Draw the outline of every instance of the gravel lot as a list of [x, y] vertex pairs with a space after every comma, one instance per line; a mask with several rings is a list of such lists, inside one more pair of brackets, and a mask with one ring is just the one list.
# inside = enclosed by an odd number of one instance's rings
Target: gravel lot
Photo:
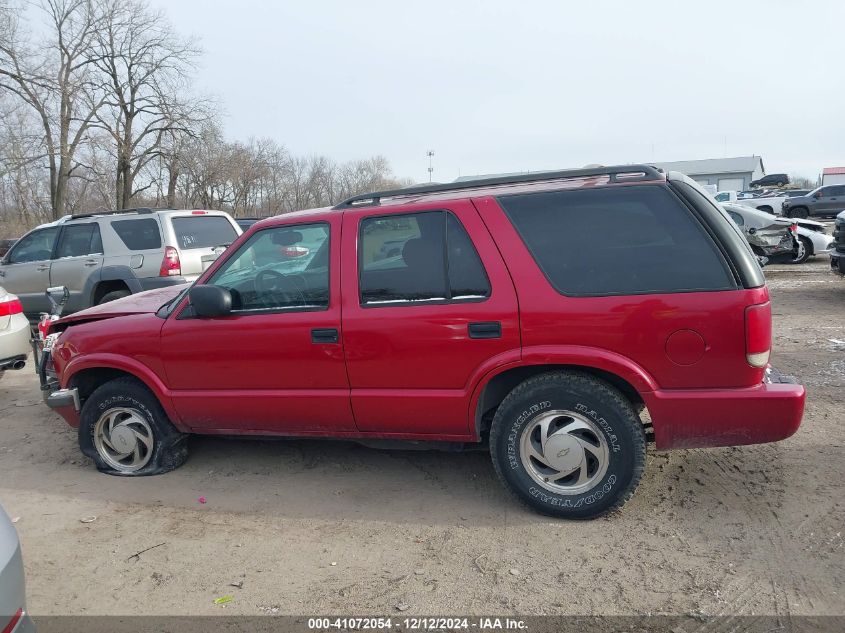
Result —
[[[400, 614], [571, 614], [845, 614], [845, 459], [845, 281], [829, 274], [827, 258], [816, 258], [801, 267], [773, 266], [767, 269], [775, 315], [774, 365], [798, 377], [809, 390], [804, 424], [793, 438], [774, 445], [650, 454], [641, 486], [622, 512], [593, 522], [556, 522], [521, 509], [500, 486], [485, 453], [383, 452], [343, 442], [192, 439], [191, 458], [183, 468], [159, 478], [125, 479], [100, 475], [78, 451], [75, 432], [43, 405], [32, 371], [9, 372], [0, 383], [0, 499], [20, 532], [28, 580], [29, 607], [33, 614]], [[225, 606], [212, 602], [223, 595], [234, 596]]]

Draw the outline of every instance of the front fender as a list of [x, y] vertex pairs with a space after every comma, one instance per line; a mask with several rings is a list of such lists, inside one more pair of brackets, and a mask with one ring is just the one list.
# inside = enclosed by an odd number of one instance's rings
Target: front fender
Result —
[[87, 369], [113, 369], [128, 373], [142, 382], [156, 397], [172, 422], [180, 431], [185, 432], [189, 431], [182, 421], [173, 405], [169, 390], [156, 373], [146, 365], [132, 358], [115, 354], [101, 353], [73, 357], [61, 371], [61, 386], [66, 389], [72, 383], [74, 376]]

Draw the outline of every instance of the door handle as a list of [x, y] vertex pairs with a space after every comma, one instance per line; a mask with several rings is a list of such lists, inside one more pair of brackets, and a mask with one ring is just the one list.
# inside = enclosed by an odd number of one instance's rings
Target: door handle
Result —
[[86, 260], [83, 265], [89, 267], [98, 265], [99, 262], [96, 260]]
[[311, 330], [311, 339], [313, 344], [336, 344], [339, 340], [339, 334], [337, 328], [319, 328]]
[[502, 334], [501, 322], [475, 322], [468, 324], [468, 330], [469, 338], [474, 339], [486, 339], [501, 338]]
[[36, 269], [37, 271], [42, 272], [50, 269], [50, 265], [39, 265]]

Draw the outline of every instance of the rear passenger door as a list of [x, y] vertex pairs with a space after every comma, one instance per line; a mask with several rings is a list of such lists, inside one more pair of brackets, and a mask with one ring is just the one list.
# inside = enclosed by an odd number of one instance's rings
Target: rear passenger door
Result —
[[504, 263], [472, 203], [464, 201], [431, 208], [417, 206], [399, 214], [376, 208], [346, 210], [343, 221], [343, 340], [355, 419], [358, 429], [368, 432], [465, 436], [471, 432], [469, 402], [473, 385], [483, 372], [502, 361], [519, 358], [520, 340], [516, 295]]
[[50, 286], [66, 286], [70, 294], [65, 310], [68, 314], [89, 306], [95, 285], [99, 281], [103, 262], [103, 251], [101, 235], [97, 221], [80, 224], [65, 225], [61, 230], [56, 249], [55, 259], [52, 263], [50, 273]]

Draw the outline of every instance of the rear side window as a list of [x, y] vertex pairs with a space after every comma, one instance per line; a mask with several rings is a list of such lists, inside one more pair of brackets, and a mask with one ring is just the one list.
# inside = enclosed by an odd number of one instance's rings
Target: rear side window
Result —
[[445, 211], [431, 211], [420, 213], [367, 218], [361, 222], [361, 236], [359, 241], [360, 299], [362, 305], [390, 305], [426, 302], [477, 301], [490, 296], [490, 284], [480, 259], [464, 227], [454, 215]]
[[64, 227], [62, 231], [57, 250], [56, 258], [75, 257], [102, 253], [102, 245], [100, 235], [99, 226], [95, 223], [73, 225]]
[[594, 296], [720, 290], [735, 288], [731, 273], [713, 241], [697, 221], [673, 194], [662, 186], [640, 185], [620, 188], [602, 188], [549, 192], [502, 197], [499, 202], [549, 281], [559, 293], [576, 296]]
[[200, 215], [185, 217], [172, 217], [171, 221], [176, 238], [178, 248], [185, 249], [207, 248], [228, 245], [232, 243], [238, 236], [234, 228], [227, 218], [220, 216], [211, 216]]
[[131, 250], [148, 250], [161, 248], [161, 237], [159, 227], [157, 220], [150, 218], [143, 219], [117, 220], [112, 222], [111, 225], [126, 247]]

